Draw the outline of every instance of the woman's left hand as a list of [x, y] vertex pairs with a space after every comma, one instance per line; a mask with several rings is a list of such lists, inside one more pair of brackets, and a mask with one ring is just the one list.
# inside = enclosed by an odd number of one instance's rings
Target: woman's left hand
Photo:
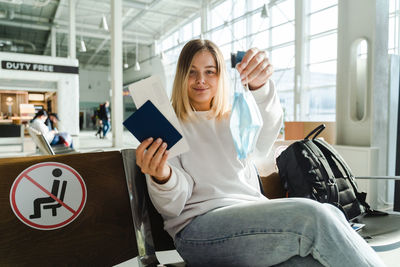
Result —
[[261, 51], [256, 48], [250, 48], [246, 53], [241, 62], [241, 63], [237, 64], [236, 68], [240, 74], [241, 79], [243, 84], [248, 83], [250, 90], [256, 90], [266, 84], [269, 79], [273, 73], [273, 67], [270, 62], [265, 51]]

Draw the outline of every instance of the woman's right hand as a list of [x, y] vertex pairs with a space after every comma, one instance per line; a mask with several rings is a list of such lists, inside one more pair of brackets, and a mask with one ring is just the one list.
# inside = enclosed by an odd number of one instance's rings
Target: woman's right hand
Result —
[[169, 151], [166, 150], [167, 144], [159, 138], [153, 142], [153, 138], [148, 138], [141, 143], [136, 150], [136, 164], [140, 167], [142, 172], [150, 175], [156, 179], [158, 183], [166, 183], [169, 179], [171, 175], [171, 169], [167, 162]]

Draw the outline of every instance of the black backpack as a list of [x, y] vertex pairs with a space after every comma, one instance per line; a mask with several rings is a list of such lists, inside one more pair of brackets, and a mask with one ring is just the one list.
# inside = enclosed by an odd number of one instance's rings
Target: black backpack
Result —
[[[354, 176], [346, 163], [333, 147], [323, 140], [315, 138], [325, 129], [325, 125], [322, 124], [309, 133], [303, 140], [297, 141], [284, 150], [276, 160], [283, 186], [287, 193], [288, 197], [306, 197], [324, 203], [330, 203], [339, 208], [345, 215], [348, 220], [353, 219], [361, 214], [365, 213], [376, 216], [387, 214], [377, 211], [371, 210], [369, 205], [365, 201], [366, 197], [366, 193], [358, 191]], [[313, 138], [309, 139], [313, 134]]]

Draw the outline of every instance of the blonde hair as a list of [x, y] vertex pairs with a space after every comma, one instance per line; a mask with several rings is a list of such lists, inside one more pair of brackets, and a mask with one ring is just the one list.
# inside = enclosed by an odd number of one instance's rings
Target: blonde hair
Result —
[[188, 92], [188, 82], [189, 74], [194, 56], [201, 51], [209, 51], [213, 57], [216, 63], [218, 79], [218, 88], [216, 94], [212, 100], [209, 116], [220, 119], [229, 113], [230, 109], [229, 96], [228, 98], [229, 86], [225, 62], [222, 54], [218, 47], [212, 42], [208, 40], [196, 39], [190, 41], [183, 47], [178, 60], [171, 98], [173, 108], [179, 119], [183, 121], [187, 121], [194, 118], [194, 112], [190, 103]]

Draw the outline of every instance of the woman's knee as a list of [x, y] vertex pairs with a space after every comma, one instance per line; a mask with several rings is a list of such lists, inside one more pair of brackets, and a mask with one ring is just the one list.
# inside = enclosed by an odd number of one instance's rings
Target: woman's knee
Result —
[[325, 204], [318, 202], [314, 200], [303, 198], [296, 198], [297, 213], [298, 215], [313, 221], [320, 221], [328, 220], [332, 217], [336, 214], [331, 210], [333, 209], [337, 209], [337, 208], [330, 204], [325, 203]]

